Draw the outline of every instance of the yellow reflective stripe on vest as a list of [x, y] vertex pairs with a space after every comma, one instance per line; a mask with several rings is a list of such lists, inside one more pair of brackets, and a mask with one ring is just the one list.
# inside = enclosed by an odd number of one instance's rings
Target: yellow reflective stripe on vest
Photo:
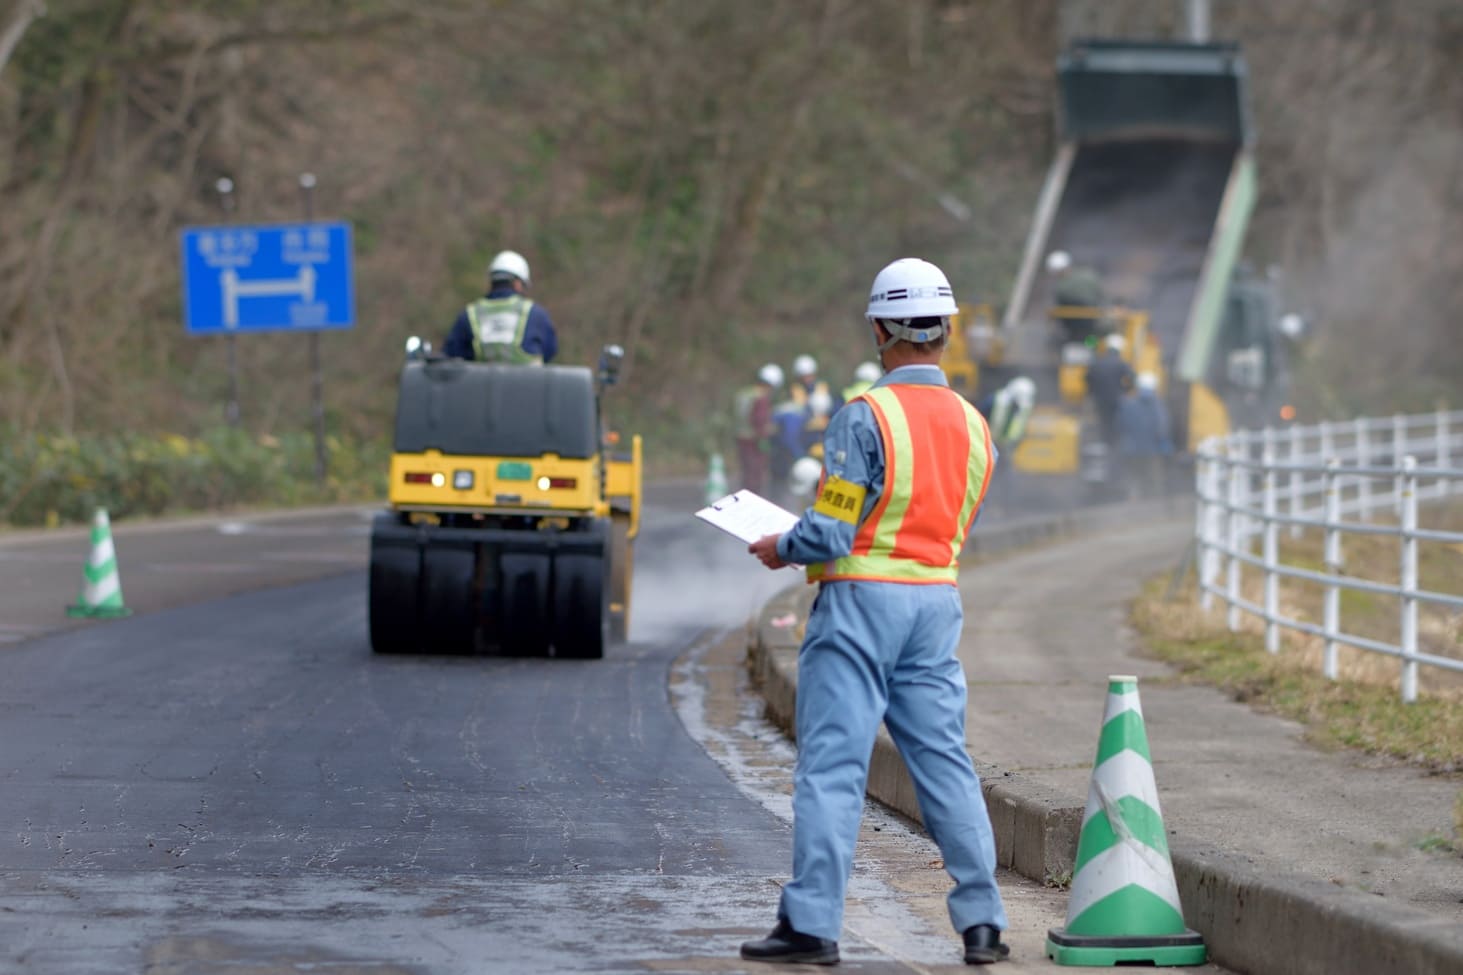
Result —
[[987, 425], [979, 411], [962, 398], [970, 439], [970, 450], [980, 455], [979, 470], [967, 461], [968, 472], [965, 499], [961, 510], [958, 535], [952, 542], [952, 561], [957, 559], [962, 549], [974, 514], [983, 497], [989, 478], [992, 459]]
[[[878, 406], [886, 421], [887, 442], [893, 447], [894, 457], [885, 457], [886, 471], [885, 491], [889, 492], [889, 501], [875, 529], [875, 536], [866, 557], [887, 557], [893, 550], [912, 495], [913, 479], [913, 448], [908, 422], [897, 396], [887, 386], [868, 391], [864, 396]], [[893, 471], [892, 484], [887, 476], [888, 471]]]

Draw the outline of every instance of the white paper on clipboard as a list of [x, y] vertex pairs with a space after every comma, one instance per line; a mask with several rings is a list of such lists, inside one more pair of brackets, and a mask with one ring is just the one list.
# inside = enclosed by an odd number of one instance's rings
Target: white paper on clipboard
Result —
[[725, 497], [696, 512], [695, 516], [749, 544], [767, 535], [783, 534], [797, 523], [799, 516], [748, 490], [743, 489]]

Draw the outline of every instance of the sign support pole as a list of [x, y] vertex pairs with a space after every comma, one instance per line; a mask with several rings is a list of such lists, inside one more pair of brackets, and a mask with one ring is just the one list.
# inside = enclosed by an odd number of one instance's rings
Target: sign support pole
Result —
[[[226, 423], [232, 427], [239, 427], [241, 415], [239, 400], [239, 391], [236, 335], [231, 332], [226, 337], [228, 384], [228, 398], [225, 411]], [[225, 222], [229, 222], [230, 214], [234, 206], [233, 192], [234, 188], [233, 181], [227, 177], [220, 177], [215, 184]]]
[[[323, 374], [319, 330], [312, 330], [308, 337], [311, 374], [311, 406], [315, 453], [315, 474], [317, 485], [324, 487], [327, 473], [327, 461], [323, 399]], [[316, 178], [313, 173], [307, 172], [300, 175], [299, 182], [302, 193], [305, 223], [313, 223], [313, 190], [316, 184]]]

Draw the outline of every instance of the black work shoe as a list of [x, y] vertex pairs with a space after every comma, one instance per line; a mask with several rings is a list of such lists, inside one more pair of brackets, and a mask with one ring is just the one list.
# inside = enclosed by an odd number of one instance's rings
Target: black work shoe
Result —
[[1001, 932], [991, 925], [977, 924], [965, 930], [963, 934], [965, 949], [964, 962], [971, 965], [990, 964], [1006, 959], [1010, 952], [1009, 946], [1000, 941]]
[[839, 962], [838, 946], [836, 941], [816, 937], [796, 932], [785, 919], [779, 919], [777, 925], [765, 939], [742, 943], [740, 957], [752, 961], [833, 965]]

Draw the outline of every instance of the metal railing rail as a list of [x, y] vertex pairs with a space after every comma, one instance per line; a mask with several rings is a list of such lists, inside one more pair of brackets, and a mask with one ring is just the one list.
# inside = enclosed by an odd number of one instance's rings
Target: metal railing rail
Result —
[[[1344, 645], [1401, 659], [1401, 694], [1405, 702], [1416, 700], [1419, 664], [1463, 673], [1463, 660], [1421, 652], [1418, 643], [1418, 610], [1421, 603], [1463, 610], [1463, 596], [1418, 588], [1418, 543], [1463, 544], [1463, 533], [1419, 528], [1418, 502], [1463, 494], [1463, 411], [1437, 413], [1240, 432], [1207, 441], [1198, 451], [1196, 469], [1197, 502], [1195, 531], [1201, 606], [1212, 610], [1216, 597], [1225, 603], [1227, 628], [1238, 630], [1243, 612], [1264, 621], [1266, 650], [1278, 653], [1282, 628], [1323, 639], [1323, 673], [1333, 681], [1338, 675], [1338, 646]], [[1341, 630], [1340, 594], [1343, 589], [1397, 597], [1400, 601], [1398, 643], [1391, 644]], [[1342, 559], [1342, 538], [1346, 534], [1391, 536], [1401, 539], [1398, 586], [1346, 575]], [[1279, 606], [1279, 583], [1285, 577], [1324, 586], [1321, 624], [1282, 615]], [[1281, 562], [1278, 531], [1284, 526], [1295, 538], [1308, 528], [1324, 532], [1324, 573]], [[1243, 568], [1259, 569], [1263, 580], [1263, 603], [1257, 604], [1242, 597]], [[1397, 517], [1397, 524], [1379, 524], [1365, 520], [1382, 512]]]

